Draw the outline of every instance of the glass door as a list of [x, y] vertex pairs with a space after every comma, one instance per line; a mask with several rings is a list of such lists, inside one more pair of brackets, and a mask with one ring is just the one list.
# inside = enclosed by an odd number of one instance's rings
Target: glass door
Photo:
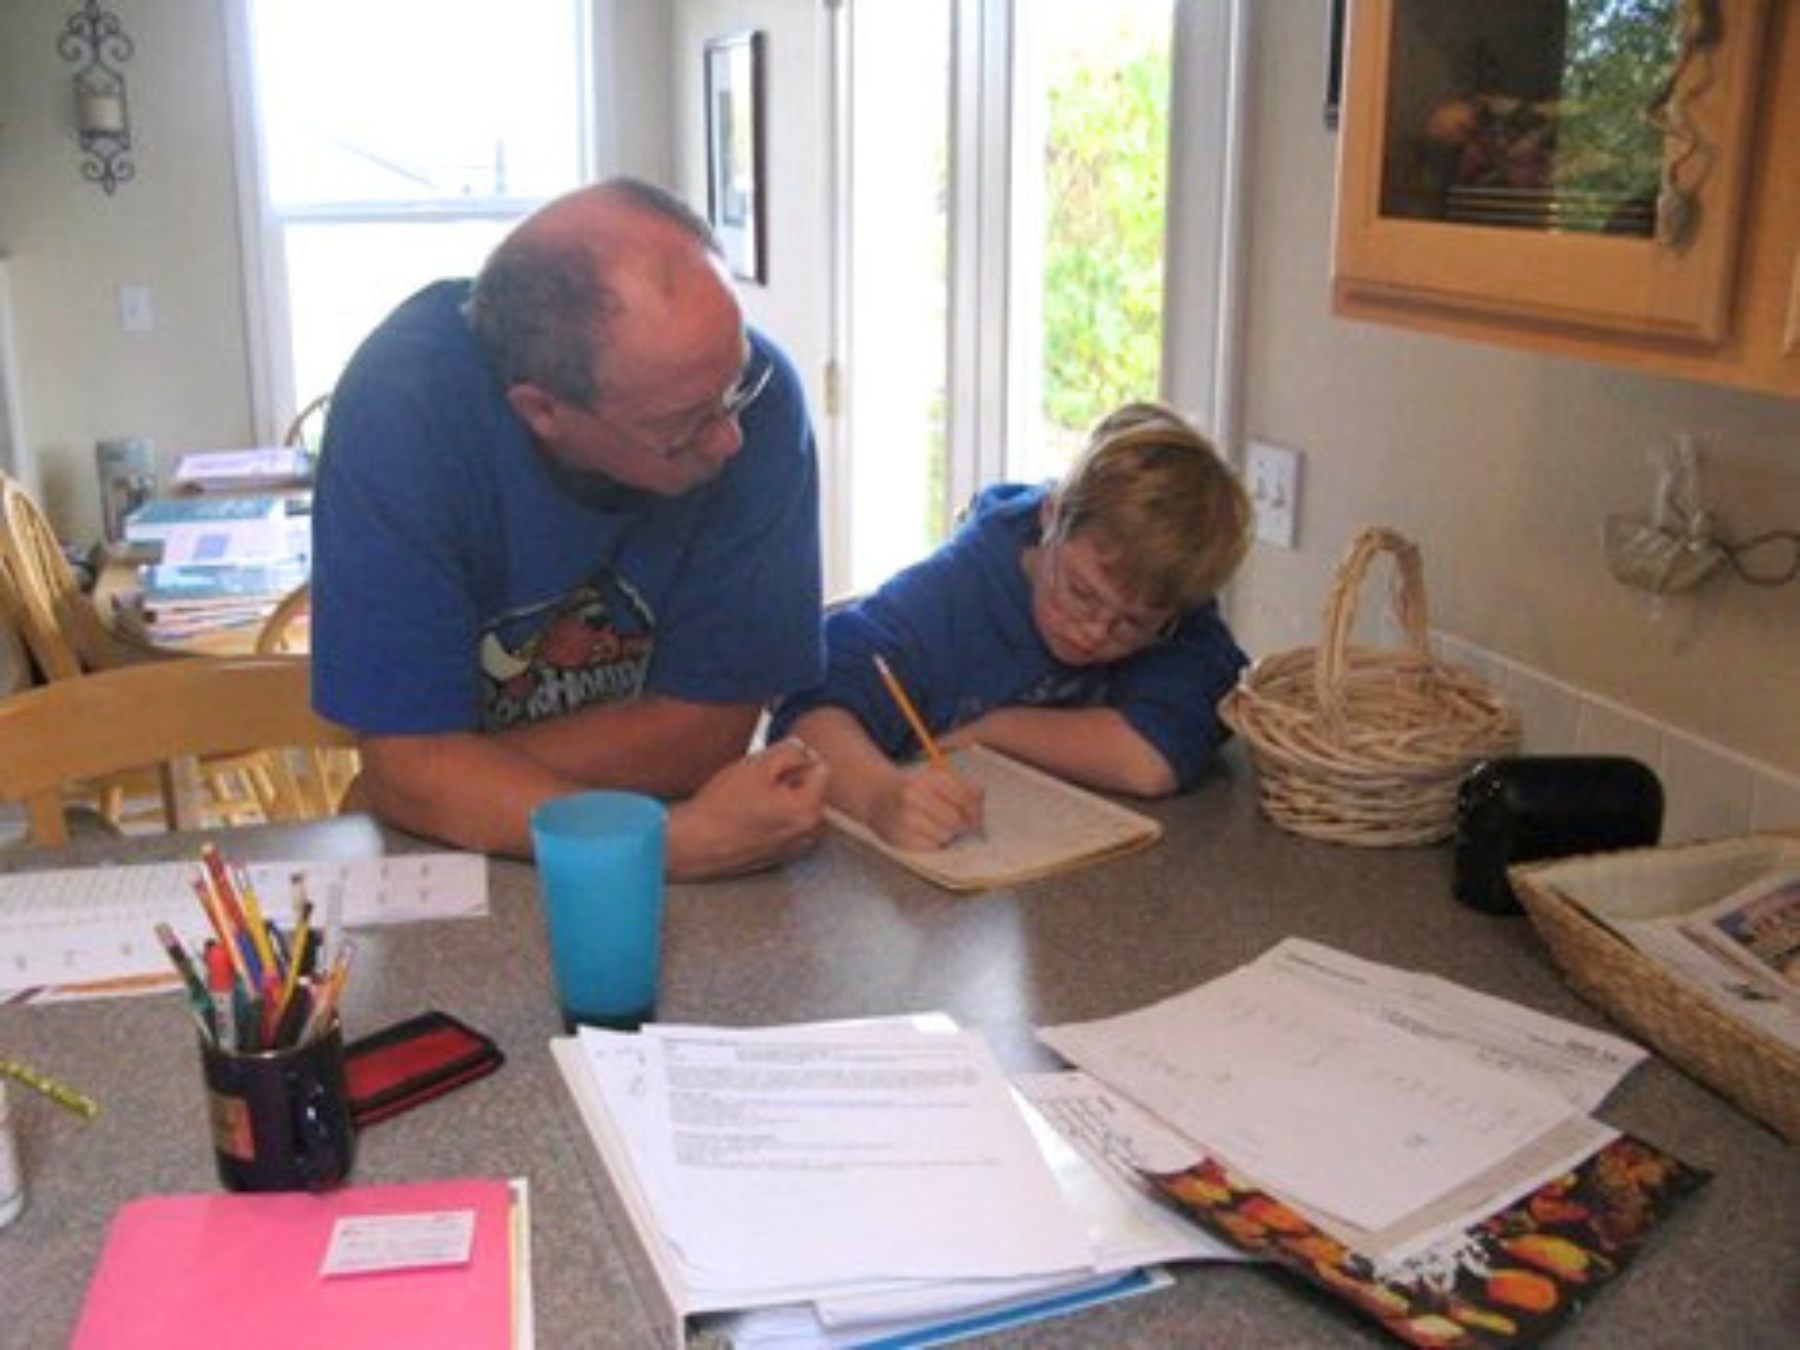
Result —
[[1030, 0], [848, 0], [839, 44], [844, 155], [840, 175], [842, 285], [839, 472], [846, 481], [833, 495], [850, 519], [838, 551], [848, 555], [848, 577], [831, 590], [868, 590], [940, 543], [975, 490], [996, 479], [1039, 480], [1060, 474], [1100, 416], [1124, 399], [1157, 397], [1163, 382], [1165, 248], [1175, 0]]
[[1102, 7], [1085, 0], [1037, 0], [1019, 9], [1013, 98], [1010, 370], [1014, 388], [1006, 476], [1024, 481], [1054, 478], [1070, 464], [1095, 422], [1124, 401], [1156, 398], [1162, 383], [1162, 362], [1174, 0], [1116, 0]]
[[847, 454], [840, 458], [848, 487], [848, 585], [828, 588], [866, 590], [926, 554], [947, 529], [951, 168], [950, 129], [953, 0], [853, 0], [849, 7], [846, 195], [848, 296], [841, 388]]

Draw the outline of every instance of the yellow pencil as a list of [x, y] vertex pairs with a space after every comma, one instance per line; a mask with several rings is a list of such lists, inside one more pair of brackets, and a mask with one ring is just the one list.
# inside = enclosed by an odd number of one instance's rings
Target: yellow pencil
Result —
[[932, 735], [909, 696], [881, 654], [874, 654], [873, 661], [882, 681], [934, 766], [955, 775], [955, 771]]
[[0, 1058], [0, 1073], [35, 1089], [66, 1108], [90, 1120], [99, 1113], [99, 1105], [92, 1098], [18, 1060]]
[[251, 939], [265, 970], [274, 972], [279, 979], [281, 973], [279, 959], [268, 932], [268, 924], [261, 911], [260, 904], [247, 872], [240, 867], [231, 867], [227, 873], [232, 879], [246, 917]]
[[297, 911], [288, 961], [286, 976], [281, 992], [275, 1024], [278, 1032], [285, 1021], [296, 992], [303, 968], [307, 943], [310, 938], [310, 903], [302, 900]]

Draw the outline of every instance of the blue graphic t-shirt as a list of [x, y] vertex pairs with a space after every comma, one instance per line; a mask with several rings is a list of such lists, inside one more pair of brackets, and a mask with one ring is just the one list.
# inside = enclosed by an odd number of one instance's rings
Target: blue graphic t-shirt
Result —
[[750, 335], [756, 354], [776, 365], [772, 383], [741, 417], [745, 445], [715, 479], [677, 497], [660, 497], [561, 469], [542, 455], [509, 405], [462, 313], [469, 283], [441, 281], [405, 302], [359, 349], [334, 394], [314, 507], [314, 700], [321, 713], [368, 734], [420, 734], [503, 728], [649, 692], [697, 702], [758, 702], [816, 681], [820, 670], [817, 481], [813, 439], [797, 377], [783, 354], [758, 332]]

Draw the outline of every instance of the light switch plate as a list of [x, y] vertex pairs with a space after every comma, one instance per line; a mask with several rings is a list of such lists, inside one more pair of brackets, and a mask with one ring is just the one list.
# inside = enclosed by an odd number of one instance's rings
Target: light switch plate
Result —
[[1251, 440], [1246, 457], [1246, 484], [1256, 512], [1256, 536], [1259, 540], [1287, 549], [1295, 549], [1297, 540], [1298, 498], [1302, 457], [1299, 451]]
[[148, 333], [154, 330], [154, 313], [151, 287], [143, 285], [127, 284], [118, 287], [118, 297], [122, 330], [128, 333]]

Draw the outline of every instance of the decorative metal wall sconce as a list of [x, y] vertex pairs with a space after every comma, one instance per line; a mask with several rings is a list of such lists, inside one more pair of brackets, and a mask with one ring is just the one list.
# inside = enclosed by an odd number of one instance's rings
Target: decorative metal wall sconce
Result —
[[127, 154], [132, 145], [125, 79], [121, 67], [132, 57], [135, 47], [116, 16], [101, 9], [98, 0], [85, 0], [81, 8], [70, 16], [58, 41], [58, 54], [76, 66], [73, 78], [76, 125], [84, 158], [80, 171], [85, 179], [99, 184], [108, 195], [134, 177], [135, 169]]

